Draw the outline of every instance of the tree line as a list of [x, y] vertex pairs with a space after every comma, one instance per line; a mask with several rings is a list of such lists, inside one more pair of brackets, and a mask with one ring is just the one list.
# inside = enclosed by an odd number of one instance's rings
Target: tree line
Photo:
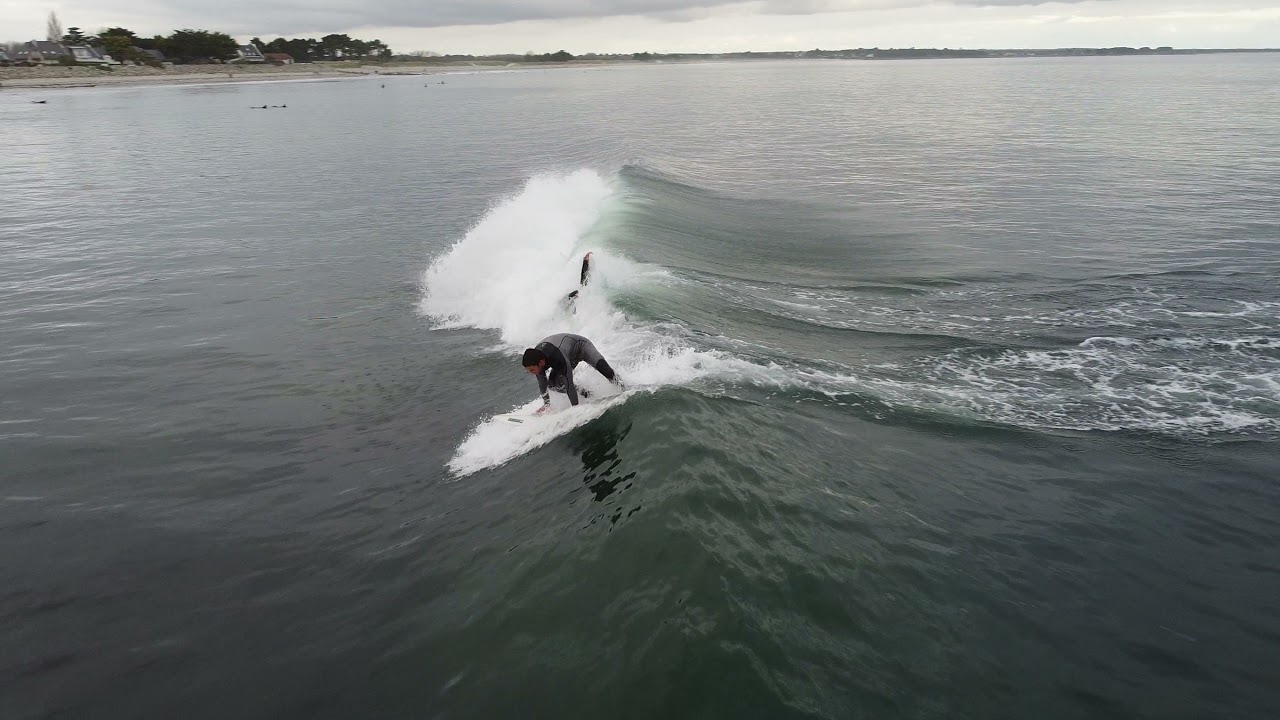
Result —
[[202, 60], [229, 60], [236, 57], [239, 44], [227, 33], [193, 29], [176, 30], [170, 35], [156, 35], [150, 38], [140, 36], [127, 28], [117, 27], [106, 28], [95, 35], [86, 34], [76, 27], [72, 27], [58, 40], [66, 45], [87, 45], [104, 48], [114, 59], [125, 61], [148, 61], [152, 57], [138, 50], [157, 50], [168, 59], [178, 62], [190, 62]]
[[[544, 62], [565, 63], [579, 58], [563, 50], [552, 53], [536, 54], [532, 52], [521, 54], [472, 55], [466, 54], [442, 54], [430, 51], [415, 51], [395, 56], [395, 59], [424, 64], [446, 64], [458, 62], [472, 62], [477, 61], [515, 63], [529, 63]], [[580, 57], [591, 59], [606, 57], [592, 54]]]
[[[193, 62], [205, 60], [230, 60], [236, 58], [239, 44], [227, 33], [199, 29], [176, 29], [172, 34], [143, 37], [124, 27], [109, 27], [96, 34], [87, 34], [77, 27], [71, 27], [64, 33], [56, 13], [49, 14], [47, 39], [67, 45], [85, 45], [102, 48], [116, 60], [155, 63], [153, 56], [138, 50], [155, 50], [163, 54], [165, 58], [177, 62]], [[278, 38], [267, 43], [256, 37], [251, 41], [265, 53], [285, 53], [298, 62], [345, 59], [392, 58], [392, 52], [388, 45], [377, 39], [368, 41], [352, 38], [345, 34], [329, 34], [319, 40]]]
[[371, 58], [388, 59], [392, 57], [392, 52], [388, 45], [377, 39], [366, 41], [352, 38], [345, 34], [329, 34], [317, 40], [313, 38], [302, 38], [289, 39], [281, 37], [266, 43], [256, 37], [251, 41], [266, 53], [282, 53], [290, 55], [295, 61], [302, 62], [347, 59], [364, 59]]

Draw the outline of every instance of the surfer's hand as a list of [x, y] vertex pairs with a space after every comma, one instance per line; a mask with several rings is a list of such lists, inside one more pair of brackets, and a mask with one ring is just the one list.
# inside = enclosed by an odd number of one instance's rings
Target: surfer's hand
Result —
[[549, 403], [542, 405], [537, 411], [536, 409], [535, 414], [541, 414], [546, 411], [549, 407]]

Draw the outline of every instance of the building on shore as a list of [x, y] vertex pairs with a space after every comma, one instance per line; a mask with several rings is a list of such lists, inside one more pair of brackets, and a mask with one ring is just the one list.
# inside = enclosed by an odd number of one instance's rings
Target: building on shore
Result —
[[67, 52], [70, 56], [77, 64], [88, 65], [109, 65], [120, 64], [120, 62], [115, 60], [109, 55], [90, 46], [65, 46]]
[[70, 64], [89, 65], [110, 65], [119, 63], [99, 49], [84, 45], [65, 45], [61, 43], [37, 40], [28, 42], [10, 59], [12, 63], [20, 65], [41, 66]]
[[23, 48], [17, 52], [12, 61], [17, 64], [33, 65], [58, 65], [62, 63], [62, 58], [71, 56], [67, 48], [60, 43], [50, 41], [34, 40], [24, 44]]
[[266, 58], [258, 47], [252, 43], [237, 47], [237, 57], [227, 61], [229, 63], [238, 63], [259, 64], [267, 62]]

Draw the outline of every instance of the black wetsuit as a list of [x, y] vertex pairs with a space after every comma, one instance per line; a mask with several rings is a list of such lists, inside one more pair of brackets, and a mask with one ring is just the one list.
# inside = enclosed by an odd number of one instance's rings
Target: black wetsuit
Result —
[[578, 405], [578, 394], [573, 378], [573, 369], [579, 362], [587, 362], [611, 382], [618, 383], [615, 373], [592, 343], [585, 337], [574, 334], [563, 333], [548, 337], [534, 347], [546, 357], [546, 368], [536, 374], [541, 394], [544, 400], [549, 402], [549, 389], [566, 392], [572, 405]]
[[[591, 252], [584, 255], [582, 262], [580, 276], [580, 286], [586, 287], [589, 275]], [[568, 294], [568, 299], [571, 301], [577, 298], [579, 294], [579, 290], [575, 290]]]

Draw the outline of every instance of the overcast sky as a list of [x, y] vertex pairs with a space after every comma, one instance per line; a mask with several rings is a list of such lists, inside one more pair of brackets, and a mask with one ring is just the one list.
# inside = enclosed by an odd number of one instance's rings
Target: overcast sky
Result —
[[1280, 47], [1280, 0], [1087, 0], [1059, 2], [1028, 0], [651, 0], [63, 0], [43, 6], [33, 0], [0, 0], [0, 41], [44, 38], [47, 12], [56, 10], [64, 26], [90, 31], [121, 25], [146, 36], [188, 27], [225, 31], [239, 38], [316, 37], [335, 32], [387, 42], [398, 52], [423, 50], [447, 53], [554, 52], [709, 52], [864, 47], [1036, 48], [1085, 46]]

